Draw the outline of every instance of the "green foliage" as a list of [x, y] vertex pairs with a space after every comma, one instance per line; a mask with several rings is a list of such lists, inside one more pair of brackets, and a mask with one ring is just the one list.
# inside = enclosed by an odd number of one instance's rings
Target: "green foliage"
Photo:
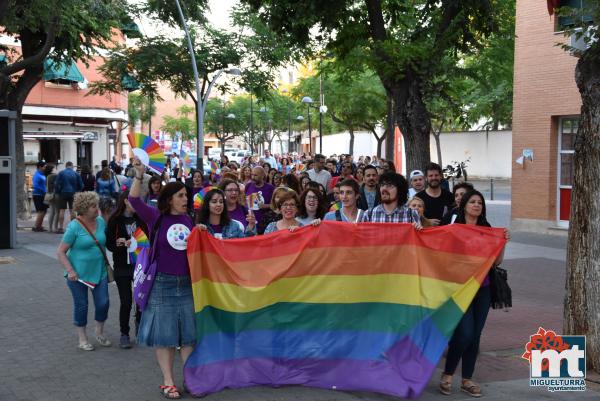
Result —
[[196, 132], [196, 120], [189, 117], [194, 113], [194, 108], [186, 105], [182, 105], [177, 110], [177, 116], [163, 116], [163, 124], [161, 127], [162, 130], [172, 135], [173, 137], [177, 134], [181, 134], [184, 141], [195, 138]]
[[[327, 72], [335, 63], [331, 63], [322, 75], [323, 90], [328, 108], [327, 114], [331, 116], [333, 120], [345, 129], [352, 130], [361, 129], [374, 132], [376, 124], [383, 123], [386, 114], [385, 101], [385, 92], [378, 77], [371, 71], [360, 72], [349, 75], [341, 75], [336, 71]], [[304, 93], [317, 100], [319, 96], [319, 76], [304, 78], [295, 90], [298, 95]]]
[[[259, 95], [268, 92], [277, 68], [294, 57], [289, 47], [284, 43], [263, 23], [249, 15], [233, 14], [234, 25], [239, 27], [237, 32], [220, 31], [206, 23], [192, 25], [190, 29], [195, 51], [197, 67], [201, 83], [201, 99], [197, 99], [194, 78], [186, 39], [161, 36], [150, 38], [142, 38], [134, 48], [120, 47], [111, 52], [107, 61], [100, 69], [107, 81], [92, 84], [92, 93], [105, 94], [122, 91], [120, 76], [126, 73], [130, 74], [140, 83], [142, 93], [151, 97], [159, 98], [157, 86], [159, 82], [167, 83], [172, 91], [179, 96], [191, 98], [195, 102], [205, 99], [209, 84], [219, 71], [234, 66], [244, 68], [242, 76], [232, 79], [240, 86]], [[215, 89], [223, 93], [231, 91], [231, 79], [221, 79], [216, 81]]]
[[156, 107], [154, 99], [145, 96], [141, 94], [133, 93], [128, 94], [128, 110], [129, 124], [133, 126], [137, 121], [141, 121], [143, 123], [149, 123], [154, 115], [156, 114]]

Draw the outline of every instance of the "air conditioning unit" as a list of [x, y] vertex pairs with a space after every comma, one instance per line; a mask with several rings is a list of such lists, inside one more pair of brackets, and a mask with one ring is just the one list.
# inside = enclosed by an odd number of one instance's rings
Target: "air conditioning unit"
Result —
[[588, 27], [582, 35], [582, 28], [576, 28], [573, 34], [569, 38], [570, 54], [574, 56], [578, 57], [589, 48], [591, 44], [597, 41], [597, 37], [594, 33], [595, 29], [589, 28]]

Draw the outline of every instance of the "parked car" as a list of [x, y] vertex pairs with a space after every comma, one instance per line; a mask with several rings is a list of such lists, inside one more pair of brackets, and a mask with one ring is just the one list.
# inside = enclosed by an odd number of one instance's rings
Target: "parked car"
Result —
[[225, 153], [228, 157], [230, 161], [234, 161], [239, 164], [241, 165], [244, 161], [245, 158], [251, 156], [251, 152], [247, 150], [234, 150], [236, 151], [226, 152]]
[[[210, 174], [211, 170], [210, 162], [208, 158], [205, 157], [203, 160], [203, 170], [205, 175], [206, 175]], [[196, 154], [189, 154], [191, 160], [190, 167], [190, 168], [195, 169], [196, 169], [196, 164], [197, 160], [196, 158]]]

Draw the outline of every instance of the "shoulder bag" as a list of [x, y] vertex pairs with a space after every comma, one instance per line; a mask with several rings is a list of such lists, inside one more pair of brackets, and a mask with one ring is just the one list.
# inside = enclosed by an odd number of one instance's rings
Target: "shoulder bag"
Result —
[[507, 280], [507, 270], [495, 265], [491, 269], [489, 274], [491, 295], [491, 308], [496, 309], [507, 308], [512, 307], [512, 292]]
[[150, 238], [151, 247], [147, 248], [142, 248], [137, 258], [134, 270], [133, 287], [133, 294], [135, 303], [136, 303], [142, 312], [144, 310], [151, 292], [157, 271], [156, 250], [157, 239], [156, 239], [163, 216], [161, 214], [154, 226]]
[[85, 229], [95, 242], [102, 254], [104, 258], [105, 263], [105, 267], [107, 274], [107, 278], [109, 283], [114, 281], [114, 270], [108, 259], [105, 251], [99, 242], [91, 231], [81, 219], [78, 216], [77, 219], [78, 223]]

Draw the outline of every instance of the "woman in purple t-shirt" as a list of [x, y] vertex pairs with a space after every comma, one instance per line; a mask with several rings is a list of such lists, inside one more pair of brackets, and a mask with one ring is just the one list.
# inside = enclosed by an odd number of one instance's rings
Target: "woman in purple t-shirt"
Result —
[[130, 191], [129, 202], [135, 211], [148, 227], [151, 241], [156, 241], [157, 274], [146, 306], [142, 314], [137, 340], [139, 344], [155, 347], [155, 352], [164, 380], [159, 390], [167, 398], [180, 398], [181, 394], [173, 382], [173, 364], [177, 346], [181, 348], [181, 356], [184, 364], [191, 353], [195, 344], [195, 321], [191, 282], [186, 250], [188, 237], [194, 226], [191, 218], [187, 213], [187, 190], [182, 182], [173, 182], [166, 184], [158, 197], [157, 208], [148, 205], [140, 198], [141, 188], [145, 166], [136, 158], [133, 163], [135, 170], [135, 177]]
[[245, 229], [248, 225], [247, 217], [248, 213], [248, 209], [240, 203], [240, 185], [236, 181], [229, 179], [224, 179], [219, 183], [219, 188], [225, 195], [225, 202], [227, 211], [229, 218], [239, 221], [243, 225]]

